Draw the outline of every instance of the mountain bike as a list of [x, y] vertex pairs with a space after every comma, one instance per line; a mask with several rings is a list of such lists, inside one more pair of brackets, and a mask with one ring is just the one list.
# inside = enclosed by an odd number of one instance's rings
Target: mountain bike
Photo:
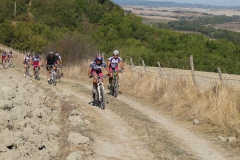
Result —
[[56, 79], [60, 80], [62, 76], [61, 69], [60, 70], [60, 65], [57, 66], [56, 75]]
[[6, 61], [6, 59], [4, 59], [2, 63], [2, 68], [5, 69]]
[[[35, 71], [35, 76], [33, 77], [37, 80], [41, 79], [39, 78], [40, 70], [40, 66], [35, 66], [34, 73]], [[42, 64], [42, 66], [43, 66], [43, 65]]]
[[25, 74], [24, 76], [26, 77], [27, 76], [31, 77], [30, 76], [30, 65], [31, 64], [27, 63]]
[[117, 72], [118, 71], [114, 70], [111, 72], [113, 73], [112, 82], [110, 85], [110, 95], [114, 95], [112, 96], [117, 97], [118, 93], [118, 81]]
[[92, 77], [96, 79], [97, 79], [97, 85], [96, 92], [93, 92], [93, 105], [96, 106], [97, 106], [102, 109], [105, 109], [105, 104], [106, 102], [105, 97], [105, 93], [103, 83], [101, 80], [104, 78], [106, 78], [106, 76], [98, 76], [96, 77]]
[[49, 79], [48, 83], [53, 85], [56, 86], [56, 73], [54, 69], [54, 65], [48, 65], [49, 68], [50, 66], [50, 81]]
[[9, 58], [8, 61], [8, 67], [10, 68], [12, 64], [12, 58]]
[[[110, 85], [110, 95], [114, 95], [112, 96], [117, 97], [118, 95], [118, 86], [119, 88], [118, 82], [119, 78], [118, 80], [117, 72], [118, 71], [114, 70], [111, 72], [113, 73], [112, 82]], [[122, 73], [123, 71], [124, 70], [120, 70], [119, 73]]]

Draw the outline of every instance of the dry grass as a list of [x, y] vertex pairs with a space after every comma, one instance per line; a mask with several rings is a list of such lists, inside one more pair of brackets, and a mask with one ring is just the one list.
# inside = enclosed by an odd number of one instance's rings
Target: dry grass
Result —
[[[160, 112], [165, 111], [172, 115], [191, 122], [195, 117], [202, 122], [202, 127], [209, 127], [207, 128], [198, 128], [206, 133], [213, 133], [220, 134], [223, 136], [232, 136], [239, 137], [240, 133], [239, 127], [240, 125], [239, 100], [239, 92], [234, 91], [226, 87], [219, 86], [215, 86], [210, 89], [200, 93], [190, 80], [188, 80], [181, 78], [177, 78], [170, 80], [164, 79], [153, 73], [145, 73], [142, 71], [131, 71], [130, 67], [126, 65], [124, 74], [120, 74], [120, 91], [126, 94], [147, 102], [153, 104], [154, 108]], [[71, 68], [67, 68], [63, 70], [65, 75], [70, 78], [78, 79], [82, 81], [91, 83], [87, 76], [87, 71], [90, 60], [82, 65]]]

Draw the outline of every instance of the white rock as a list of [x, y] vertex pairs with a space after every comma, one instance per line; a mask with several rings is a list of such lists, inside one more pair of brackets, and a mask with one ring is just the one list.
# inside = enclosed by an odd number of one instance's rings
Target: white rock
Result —
[[76, 152], [73, 152], [69, 154], [66, 158], [66, 160], [81, 160], [82, 159], [82, 155], [80, 153]]
[[236, 141], [236, 138], [234, 137], [227, 137], [227, 141], [231, 143], [232, 142]]
[[89, 138], [84, 136], [77, 133], [71, 133], [70, 131], [68, 138], [68, 142], [71, 142], [69, 143], [77, 145], [80, 144], [85, 144], [89, 142]]

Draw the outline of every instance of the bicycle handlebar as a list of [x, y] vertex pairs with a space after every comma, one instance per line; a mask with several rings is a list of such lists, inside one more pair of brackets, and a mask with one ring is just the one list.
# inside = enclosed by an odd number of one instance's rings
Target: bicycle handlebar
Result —
[[99, 77], [99, 79], [103, 78], [107, 78], [109, 75], [100, 76], [96, 76], [90, 75], [89, 78], [93, 78], [98, 79]]

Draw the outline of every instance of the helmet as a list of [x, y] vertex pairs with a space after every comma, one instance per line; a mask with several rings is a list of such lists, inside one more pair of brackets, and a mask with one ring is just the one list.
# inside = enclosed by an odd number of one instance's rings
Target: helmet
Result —
[[59, 53], [54, 54], [57, 56], [59, 56]]
[[119, 51], [118, 50], [114, 50], [113, 53], [113, 55], [119, 55]]
[[39, 57], [39, 54], [37, 53], [35, 53], [35, 57]]
[[103, 57], [99, 54], [98, 53], [95, 57], [95, 61], [96, 61], [98, 60], [103, 61]]
[[27, 56], [30, 56], [30, 53], [27, 53]]
[[49, 51], [49, 54], [53, 54], [53, 51]]

